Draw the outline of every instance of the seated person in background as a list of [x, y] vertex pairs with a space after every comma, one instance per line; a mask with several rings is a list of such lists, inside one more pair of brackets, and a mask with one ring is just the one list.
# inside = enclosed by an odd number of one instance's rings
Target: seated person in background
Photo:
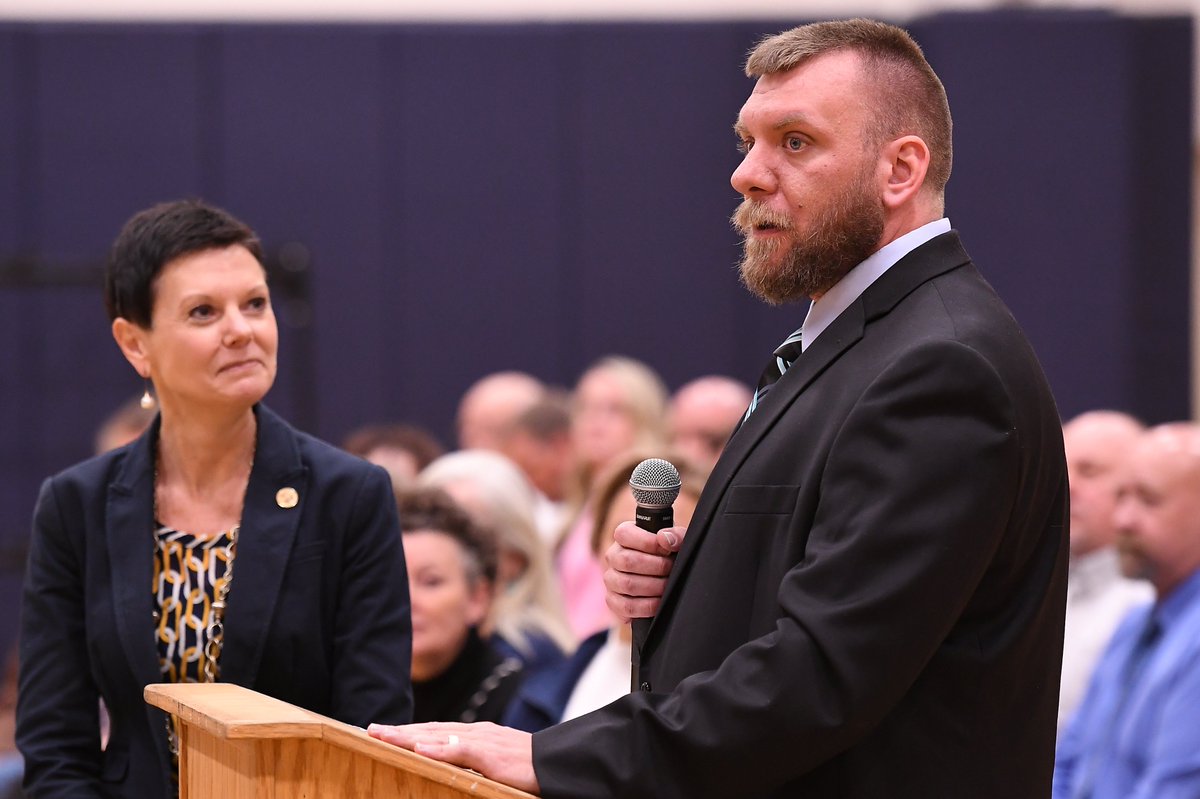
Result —
[[536, 378], [521, 371], [504, 371], [490, 374], [478, 380], [463, 395], [458, 406], [457, 419], [458, 443], [460, 450], [475, 449], [499, 450], [506, 432], [518, 416], [541, 399], [545, 391], [543, 384]]
[[466, 450], [447, 454], [430, 464], [418, 477], [418, 485], [441, 488], [482, 527], [493, 535], [496, 541], [498, 565], [491, 608], [481, 627], [500, 651], [518, 658], [531, 670], [560, 661], [564, 653], [573, 649], [575, 641], [566, 623], [562, 605], [550, 568], [549, 553], [535, 531], [533, 519], [533, 489], [517, 467], [500, 453], [481, 450]]
[[[574, 655], [560, 666], [529, 675], [504, 719], [503, 725], [534, 732], [602, 707], [630, 691], [631, 628], [629, 623], [619, 623], [614, 616], [610, 627], [594, 634], [580, 644]], [[652, 454], [630, 453], [617, 459], [613, 465], [598, 481], [595, 496], [597, 513], [591, 541], [593, 551], [601, 561], [612, 542], [613, 530], [620, 522], [634, 519], [636, 503], [629, 488], [629, 480], [636, 466]], [[706, 471], [694, 466], [680, 455], [668, 452], [664, 457], [678, 468], [682, 490], [673, 505], [675, 526], [688, 526], [705, 481]]]
[[5, 660], [0, 681], [0, 799], [20, 799], [23, 795], [21, 788], [23, 773], [23, 761], [20, 754], [16, 749], [14, 737], [15, 712], [17, 688], [17, 649], [13, 648], [10, 654]]
[[565, 524], [565, 503], [567, 483], [574, 459], [571, 437], [570, 395], [561, 389], [548, 390], [538, 403], [528, 408], [515, 419], [503, 437], [500, 451], [520, 468], [535, 490], [534, 518], [539, 535], [548, 548], [554, 546]]
[[418, 473], [445, 451], [443, 446], [429, 433], [419, 427], [403, 424], [380, 424], [358, 428], [347, 436], [342, 446], [344, 450], [382, 467], [387, 471], [396, 490], [412, 485]]
[[1092, 411], [1076, 417], [1064, 425], [1063, 432], [1070, 486], [1070, 551], [1063, 659], [1058, 722], [1060, 733], [1083, 697], [1094, 667], [1119, 623], [1134, 605], [1144, 604], [1154, 597], [1152, 588], [1145, 580], [1131, 580], [1121, 575], [1115, 543], [1117, 530], [1114, 518], [1119, 471], [1144, 429], [1141, 423], [1126, 414], [1110, 411]]
[[1200, 796], [1200, 567], [1200, 425], [1181, 423], [1158, 426], [1141, 435], [1128, 455], [1119, 480], [1115, 515], [1121, 571], [1128, 576], [1147, 579], [1154, 586], [1156, 601], [1131, 611], [1117, 630], [1097, 666], [1086, 696], [1058, 742], [1053, 783], [1053, 799], [1193, 799]]
[[398, 493], [397, 497], [410, 590], [413, 629], [412, 672], [415, 721], [499, 721], [523, 677], [521, 660], [502, 655], [478, 630], [488, 611], [496, 568], [495, 542], [442, 490], [422, 488]]
[[706, 471], [711, 471], [726, 443], [746, 412], [753, 394], [749, 386], [728, 377], [711, 375], [698, 378], [680, 387], [672, 397], [668, 411], [669, 440], [672, 448]]
[[593, 501], [596, 480], [619, 456], [634, 449], [654, 451], [664, 447], [667, 390], [659, 375], [646, 364], [629, 357], [610, 355], [592, 364], [579, 379], [573, 394], [571, 428], [574, 461], [568, 487], [568, 524], [555, 552], [555, 566], [568, 621], [575, 636], [581, 639], [608, 628], [611, 618], [606, 602], [602, 568], [590, 545], [595, 516]]

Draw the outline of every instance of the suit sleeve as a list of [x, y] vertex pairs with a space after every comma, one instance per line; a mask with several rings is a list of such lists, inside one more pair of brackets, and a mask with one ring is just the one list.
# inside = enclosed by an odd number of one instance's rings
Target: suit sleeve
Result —
[[[819, 499], [811, 523], [794, 518], [789, 535], [807, 537], [803, 558], [786, 573], [777, 593], [778, 618], [773, 630], [732, 650], [717, 669], [692, 675], [669, 694], [634, 693], [596, 712], [533, 736], [534, 767], [545, 797], [673, 797], [758, 795], [803, 775], [848, 748], [878, 725], [918, 680], [940, 646], [976, 647], [976, 641], [946, 642], [994, 555], [1015, 503], [1021, 442], [1010, 397], [993, 367], [975, 351], [951, 341], [922, 344], [887, 366], [864, 390], [843, 419], [819, 475]], [[772, 446], [806, 447], [785, 414], [772, 433]], [[705, 538], [732, 534], [717, 514]]]
[[399, 724], [411, 721], [412, 707], [410, 675], [412, 634], [407, 577], [395, 498], [387, 474], [379, 467], [366, 468], [355, 497], [345, 540], [346, 549], [341, 578], [335, 624], [332, 716], [361, 727], [373, 722]]
[[87, 648], [85, 581], [80, 536], [65, 530], [53, 479], [43, 483], [35, 509], [27, 570], [23, 590], [19, 640], [20, 660], [16, 739], [24, 758], [26, 795], [31, 799], [100, 797], [101, 755], [98, 710], [99, 693], [92, 680]]

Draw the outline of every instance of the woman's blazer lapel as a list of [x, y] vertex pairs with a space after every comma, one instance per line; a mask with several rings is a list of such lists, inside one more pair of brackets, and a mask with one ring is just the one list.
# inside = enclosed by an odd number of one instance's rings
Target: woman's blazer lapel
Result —
[[225, 641], [220, 664], [221, 681], [253, 686], [267, 641], [271, 622], [275, 615], [286, 570], [309, 496], [309, 472], [301, 457], [295, 432], [281, 419], [262, 405], [255, 407], [258, 418], [258, 437], [255, 457], [244, 505], [225, 624]]

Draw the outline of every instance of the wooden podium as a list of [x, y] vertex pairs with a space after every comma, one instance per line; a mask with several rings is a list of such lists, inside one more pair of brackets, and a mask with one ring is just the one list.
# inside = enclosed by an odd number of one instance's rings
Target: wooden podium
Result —
[[460, 797], [484, 797], [488, 799], [530, 799], [531, 795], [487, 779], [473, 772], [433, 760], [373, 739], [362, 730], [233, 684], [151, 684], [143, 690], [147, 702], [180, 718], [180, 798], [187, 799], [454, 799]]

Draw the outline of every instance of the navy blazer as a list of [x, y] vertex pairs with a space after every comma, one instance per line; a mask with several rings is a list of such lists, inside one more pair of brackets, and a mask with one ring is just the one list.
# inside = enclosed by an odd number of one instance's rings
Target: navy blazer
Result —
[[761, 797], [829, 799], [1035, 799], [1049, 796], [1053, 760], [1067, 565], [1067, 481], [1058, 413], [1038, 361], [1009, 312], [973, 266], [954, 233], [943, 234], [913, 250], [876, 281], [816, 338], [727, 444], [706, 485], [641, 652], [640, 690], [597, 711], [533, 735], [534, 768], [546, 799]]
[[[352, 724], [405, 723], [411, 719], [411, 624], [406, 574], [395, 501], [387, 473], [295, 429], [261, 405], [255, 408], [258, 420], [257, 447], [245, 499], [233, 580], [228, 597], [220, 678]], [[45, 481], [37, 503], [22, 603], [17, 742], [26, 760], [26, 790], [30, 797], [126, 797], [136, 799], [173, 796], [165, 714], [143, 702], [143, 685], [161, 681], [154, 630], [153, 541], [154, 457], [159, 421], [131, 445], [81, 463]], [[101, 697], [110, 712], [111, 732], [106, 751], [100, 751], [97, 700]], [[300, 498], [294, 507], [281, 507], [276, 492], [292, 487]]]
[[589, 664], [607, 640], [611, 630], [606, 628], [593, 634], [583, 641], [569, 658], [543, 665], [539, 668], [532, 669], [523, 681], [515, 696], [506, 709], [501, 723], [506, 726], [530, 732], [536, 732], [560, 722], [573, 690]]

